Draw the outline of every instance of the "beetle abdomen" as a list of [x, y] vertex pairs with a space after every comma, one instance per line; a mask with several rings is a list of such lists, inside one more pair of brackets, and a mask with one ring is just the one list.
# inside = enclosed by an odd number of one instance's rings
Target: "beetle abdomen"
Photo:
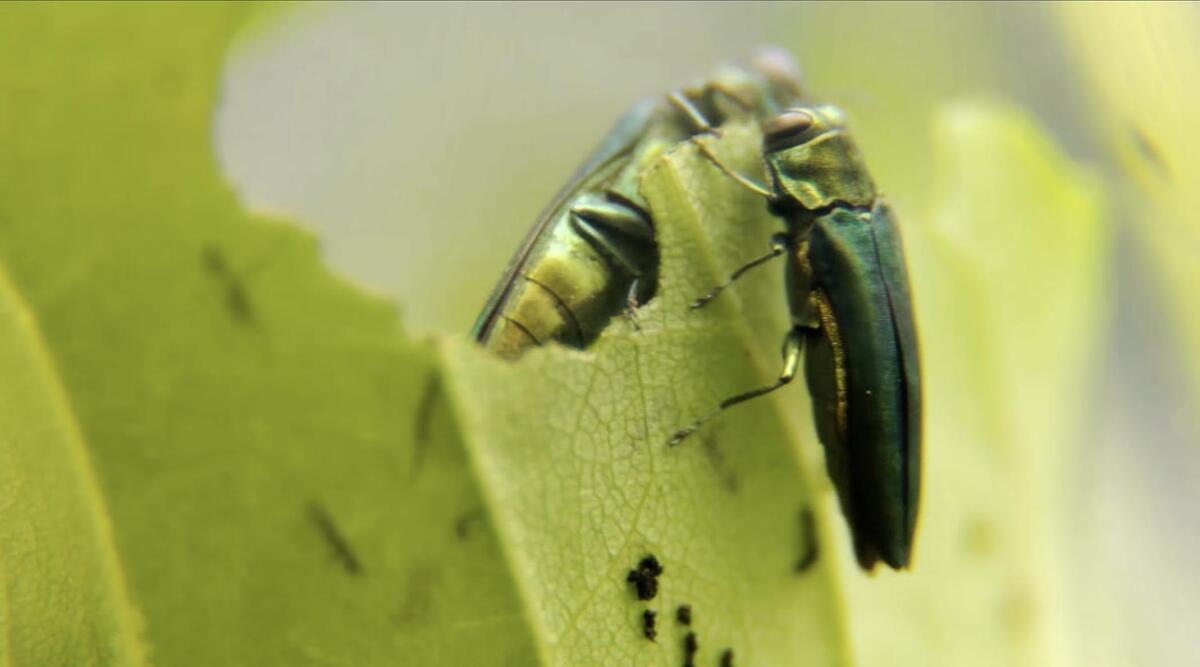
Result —
[[[624, 237], [613, 239], [611, 230], [594, 230], [587, 222], [573, 222], [557, 225], [536, 256], [521, 268], [504, 300], [499, 319], [487, 332], [486, 345], [502, 356], [512, 357], [529, 347], [555, 340], [581, 349], [592, 342], [605, 327], [614, 313], [620, 312], [634, 279], [640, 274], [653, 276], [657, 259], [652, 238], [647, 244]], [[612, 242], [616, 247], [610, 248], [604, 244]]]

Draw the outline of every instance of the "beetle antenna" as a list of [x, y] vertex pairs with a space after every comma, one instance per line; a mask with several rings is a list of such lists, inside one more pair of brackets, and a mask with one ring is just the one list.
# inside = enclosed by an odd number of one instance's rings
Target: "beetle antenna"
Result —
[[[668, 102], [687, 117], [697, 130], [699, 134], [707, 134], [719, 137], [721, 133], [720, 129], [712, 126], [698, 108], [678, 90], [667, 95]], [[698, 136], [694, 136], [690, 139], [706, 157], [723, 172], [744, 187], [768, 199], [773, 199], [773, 193], [764, 186], [749, 178], [732, 170], [725, 165]]]
[[774, 194], [763, 185], [729, 168], [713, 153], [708, 145], [697, 137], [693, 137], [691, 140], [698, 148], [703, 155], [724, 173], [740, 185], [753, 192], [769, 200], [774, 198]]

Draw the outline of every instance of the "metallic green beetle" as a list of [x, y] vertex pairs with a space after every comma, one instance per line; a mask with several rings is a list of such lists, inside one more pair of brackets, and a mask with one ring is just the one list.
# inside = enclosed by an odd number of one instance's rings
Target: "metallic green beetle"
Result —
[[825, 448], [827, 466], [852, 532], [857, 559], [862, 567], [870, 570], [879, 559], [896, 570], [909, 566], [919, 497], [921, 446], [921, 393], [916, 331], [905, 261], [895, 219], [873, 184], [858, 148], [845, 129], [843, 114], [833, 106], [801, 106], [785, 111], [764, 126], [764, 156], [771, 185], [769, 189], [726, 168], [699, 138], [693, 140], [710, 160], [737, 181], [767, 198], [769, 210], [784, 221], [786, 232], [773, 237], [770, 252], [734, 272], [729, 281], [698, 299], [694, 307], [703, 306], [745, 271], [774, 257], [787, 255], [786, 288], [793, 325], [783, 344], [783, 369], [776, 383], [725, 399], [713, 413], [674, 435], [674, 445], [722, 410], [779, 388], [793, 380], [804, 348], [806, 373], [818, 434]]
[[638, 188], [641, 175], [660, 155], [701, 131], [710, 130], [706, 117], [717, 123], [749, 114], [760, 121], [773, 116], [798, 100], [798, 85], [785, 60], [774, 52], [764, 52], [748, 66], [725, 66], [708, 81], [660, 98], [643, 100], [623, 118], [541, 214], [510, 263], [473, 327], [472, 336], [488, 349], [512, 359], [530, 347], [554, 340], [582, 349], [594, 341], [613, 316], [651, 299], [657, 287], [658, 249], [653, 222]]

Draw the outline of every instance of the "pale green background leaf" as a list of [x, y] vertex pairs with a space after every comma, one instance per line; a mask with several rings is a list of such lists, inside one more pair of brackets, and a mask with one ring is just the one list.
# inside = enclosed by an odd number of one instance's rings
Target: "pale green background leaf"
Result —
[[[1055, 18], [1080, 80], [1086, 83], [1088, 112], [1079, 123], [1091, 131], [1106, 160], [1107, 185], [1126, 258], [1124, 283], [1142, 287], [1115, 292], [1121, 316], [1114, 358], [1134, 360], [1113, 378], [1111, 391], [1120, 405], [1129, 406], [1107, 424], [1103, 436], [1112, 442], [1109, 482], [1097, 495], [1096, 513], [1107, 517], [1096, 554], [1088, 564], [1112, 586], [1089, 591], [1088, 616], [1097, 637], [1126, 636], [1128, 646], [1122, 659], [1129, 664], [1199, 664], [1200, 648], [1192, 630], [1200, 624], [1200, 578], [1195, 575], [1194, 555], [1200, 546], [1200, 522], [1192, 509], [1200, 505], [1200, 314], [1195, 291], [1200, 284], [1200, 110], [1200, 4], [1192, 3], [1103, 3], [1085, 6], [1069, 3], [1056, 7]], [[1090, 645], [1086, 660], [1107, 660], [1112, 654], [1106, 641]], [[1106, 602], [1117, 596], [1124, 600], [1118, 610]]]
[[1079, 608], [1068, 548], [1077, 534], [1068, 490], [1076, 471], [1094, 371], [1109, 312], [1105, 268], [1110, 232], [1102, 218], [1096, 180], [1063, 157], [1027, 115], [1004, 105], [972, 101], [947, 107], [938, 116], [931, 155], [935, 162], [935, 206], [927, 212], [906, 211], [905, 237], [914, 285], [925, 382], [925, 475], [915, 563], [912, 574], [850, 583], [856, 642], [864, 664], [929, 664], [966, 665], [1074, 664], [1070, 653], [1087, 637], [1073, 622]]
[[1200, 56], [1200, 7], [1195, 3], [1116, 3], [1088, 8], [1066, 4], [1059, 11], [1062, 32], [1075, 47], [1074, 53], [1081, 77], [1087, 79], [1094, 112], [1086, 118], [1121, 171], [1113, 175], [1114, 190], [1133, 229], [1132, 239], [1138, 252], [1145, 253], [1173, 322], [1171, 342], [1179, 346], [1181, 357], [1191, 368], [1193, 405], [1200, 405], [1200, 309], [1195, 308], [1195, 287], [1200, 284], [1200, 194], [1195, 185], [1200, 179]]

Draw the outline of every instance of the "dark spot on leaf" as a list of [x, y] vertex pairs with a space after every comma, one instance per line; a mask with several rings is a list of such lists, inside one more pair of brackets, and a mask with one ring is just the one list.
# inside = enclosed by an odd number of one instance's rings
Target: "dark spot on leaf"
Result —
[[683, 642], [684, 661], [683, 664], [684, 667], [695, 667], [695, 657], [699, 648], [697, 637], [695, 632], [688, 632], [685, 636]]
[[227, 305], [235, 321], [245, 324], [252, 324], [254, 319], [253, 312], [241, 282], [234, 282], [229, 285], [227, 293]]
[[726, 648], [721, 654], [719, 663], [720, 667], [734, 667], [734, 651], [730, 648]]
[[397, 625], [403, 626], [428, 625], [436, 616], [434, 608], [436, 601], [433, 593], [438, 583], [438, 570], [424, 563], [419, 563], [409, 571], [406, 582], [405, 593], [393, 618]]
[[969, 518], [964, 529], [964, 548], [968, 554], [981, 558], [985, 558], [994, 552], [997, 539], [995, 533], [995, 529], [991, 521], [984, 515], [978, 514]]
[[805, 506], [800, 513], [801, 553], [794, 567], [796, 573], [804, 573], [817, 562], [819, 555], [819, 545], [816, 534], [814, 517], [811, 509]]
[[217, 276], [223, 276], [230, 273], [229, 267], [220, 249], [214, 245], [207, 245], [202, 252], [202, 263], [209, 272]]
[[1039, 617], [1037, 599], [1033, 588], [1026, 579], [1017, 579], [1010, 582], [1000, 602], [998, 609], [1001, 625], [1008, 633], [1012, 642], [1021, 642], [1028, 641], [1034, 628], [1038, 627]]
[[1130, 125], [1130, 134], [1135, 147], [1144, 160], [1155, 168], [1160, 174], [1166, 178], [1170, 178], [1170, 170], [1161, 152], [1157, 147], [1141, 129], [1135, 125]]
[[225, 293], [226, 307], [232, 319], [239, 324], [248, 325], [254, 322], [254, 314], [242, 280], [230, 267], [219, 247], [213, 245], [205, 246], [202, 256], [202, 262], [208, 272], [221, 286]]
[[676, 621], [680, 624], [686, 626], [690, 626], [692, 622], [692, 611], [690, 605], [680, 605], [676, 611]]
[[658, 585], [657, 578], [664, 571], [661, 565], [653, 555], [646, 555], [639, 563], [636, 569], [630, 570], [627, 576], [627, 580], [634, 588], [638, 599], [644, 601], [653, 599], [657, 595]]
[[482, 522], [485, 513], [480, 509], [474, 509], [464, 513], [457, 518], [455, 522], [455, 531], [456, 535], [460, 541], [468, 541], [473, 525]]
[[419, 471], [430, 444], [430, 433], [434, 408], [440, 393], [440, 375], [436, 372], [426, 381], [416, 416], [412, 465], [412, 470], [414, 475]]
[[656, 624], [656, 612], [651, 610], [645, 610], [642, 615], [643, 627], [643, 633], [646, 639], [651, 641], [655, 641], [657, 633]]
[[331, 549], [347, 574], [356, 575], [360, 574], [362, 570], [360, 562], [347, 541], [341, 533], [330, 515], [318, 503], [309, 503], [309, 515], [314, 524]]
[[663, 568], [655, 556], [651, 554], [643, 558], [639, 563], [639, 569], [649, 572], [657, 576], [663, 573]]

